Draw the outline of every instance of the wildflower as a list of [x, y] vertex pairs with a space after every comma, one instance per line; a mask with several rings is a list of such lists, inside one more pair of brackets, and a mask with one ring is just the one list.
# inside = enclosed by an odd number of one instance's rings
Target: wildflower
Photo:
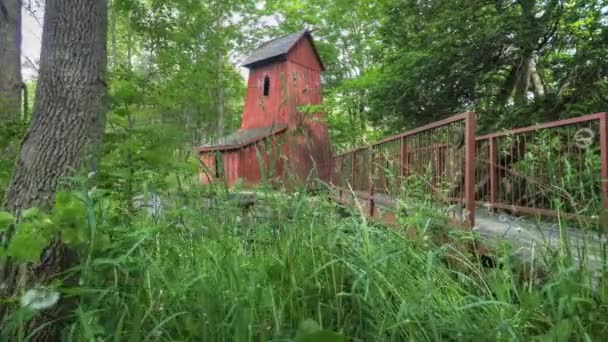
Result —
[[36, 288], [28, 290], [22, 297], [20, 301], [22, 307], [28, 307], [35, 310], [40, 310], [49, 308], [55, 305], [59, 300], [60, 296], [59, 292], [55, 291], [49, 291], [48, 289], [40, 288]]

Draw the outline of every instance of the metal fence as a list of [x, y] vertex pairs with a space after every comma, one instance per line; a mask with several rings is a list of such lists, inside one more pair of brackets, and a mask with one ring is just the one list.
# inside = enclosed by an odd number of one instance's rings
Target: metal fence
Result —
[[606, 195], [608, 191], [608, 156], [607, 113], [597, 113], [589, 115], [537, 125], [484, 135], [476, 138], [477, 149], [476, 166], [476, 202], [481, 206], [506, 210], [517, 213], [551, 216], [562, 214], [566, 217], [575, 215], [588, 218], [599, 218], [606, 205]]
[[464, 113], [387, 138], [379, 142], [336, 155], [333, 159], [332, 183], [338, 190], [340, 199], [345, 194], [354, 194], [365, 203], [370, 216], [375, 216], [377, 212], [376, 205], [396, 196], [413, 196], [419, 199], [447, 205], [459, 202], [470, 226], [474, 225], [475, 198], [474, 194], [475, 162], [475, 113]]
[[559, 215], [592, 218], [601, 218], [608, 208], [608, 114], [600, 113], [475, 137], [475, 113], [465, 113], [387, 138], [379, 142], [336, 155], [332, 162], [332, 184], [337, 189], [339, 197], [355, 195], [363, 204], [371, 217], [377, 214], [376, 206], [397, 197], [413, 195], [439, 205], [461, 204], [470, 227], [474, 225], [475, 205], [518, 213], [551, 216]]

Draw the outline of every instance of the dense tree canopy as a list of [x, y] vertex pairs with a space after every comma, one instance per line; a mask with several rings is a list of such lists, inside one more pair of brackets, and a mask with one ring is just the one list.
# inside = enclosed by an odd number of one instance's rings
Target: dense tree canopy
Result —
[[386, 133], [429, 122], [455, 112], [470, 110], [478, 111], [482, 130], [520, 125], [604, 110], [606, 106], [607, 4], [605, 0], [559, 0], [443, 1], [390, 0], [374, 1], [269, 0], [262, 2], [248, 0], [205, 2], [186, 0], [112, 0], [110, 6], [109, 53], [112, 100], [110, 122], [125, 129], [130, 114], [136, 126], [156, 120], [179, 131], [180, 138], [170, 138], [192, 145], [238, 128], [244, 92], [244, 72], [238, 64], [254, 46], [267, 39], [307, 28], [312, 30], [327, 68], [324, 78], [325, 108], [332, 132], [332, 141], [337, 149], [375, 139]]
[[418, 124], [436, 119], [449, 113], [472, 109], [481, 114], [480, 119], [486, 129], [533, 123], [598, 111], [606, 108], [608, 26], [605, 1], [518, 0], [514, 1], [430, 1], [391, 0], [385, 5], [385, 18], [380, 35], [382, 42], [378, 60], [381, 77], [374, 88], [371, 115], [377, 124], [392, 132], [408, 124]]

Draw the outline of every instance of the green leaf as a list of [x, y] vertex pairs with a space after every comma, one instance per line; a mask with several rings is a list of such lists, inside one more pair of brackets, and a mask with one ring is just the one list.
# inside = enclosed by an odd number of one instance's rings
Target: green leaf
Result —
[[14, 219], [13, 215], [7, 212], [1, 211], [0, 212], [0, 232], [5, 231], [7, 230], [10, 225], [14, 223]]
[[[29, 262], [34, 262], [38, 261], [42, 251], [49, 241], [43, 234], [37, 234], [26, 228], [27, 229], [17, 229], [16, 233], [11, 240], [7, 252], [8, 255], [20, 261]], [[21, 224], [19, 228], [24, 228]]]

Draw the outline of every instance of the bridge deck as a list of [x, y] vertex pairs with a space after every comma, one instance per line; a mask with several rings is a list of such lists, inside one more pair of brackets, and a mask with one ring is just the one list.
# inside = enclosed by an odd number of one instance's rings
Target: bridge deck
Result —
[[[511, 255], [522, 261], [532, 262], [536, 265], [544, 263], [543, 256], [556, 251], [563, 253], [570, 253], [576, 267], [586, 266], [593, 271], [598, 277], [605, 263], [605, 259], [601, 256], [608, 243], [608, 235], [594, 231], [590, 231], [579, 228], [526, 216], [517, 216], [504, 213], [494, 212], [484, 208], [476, 208], [475, 213], [475, 225], [473, 229], [483, 250], [496, 251], [502, 243], [506, 242], [510, 247]], [[356, 206], [366, 216], [371, 217], [370, 199], [374, 199], [373, 218], [388, 224], [396, 224], [400, 215], [397, 201], [389, 195], [383, 194], [375, 194], [371, 197], [368, 191], [351, 191], [334, 189], [331, 194], [332, 199], [344, 205]], [[456, 219], [463, 219], [456, 214]], [[445, 207], [437, 210], [445, 210]]]

